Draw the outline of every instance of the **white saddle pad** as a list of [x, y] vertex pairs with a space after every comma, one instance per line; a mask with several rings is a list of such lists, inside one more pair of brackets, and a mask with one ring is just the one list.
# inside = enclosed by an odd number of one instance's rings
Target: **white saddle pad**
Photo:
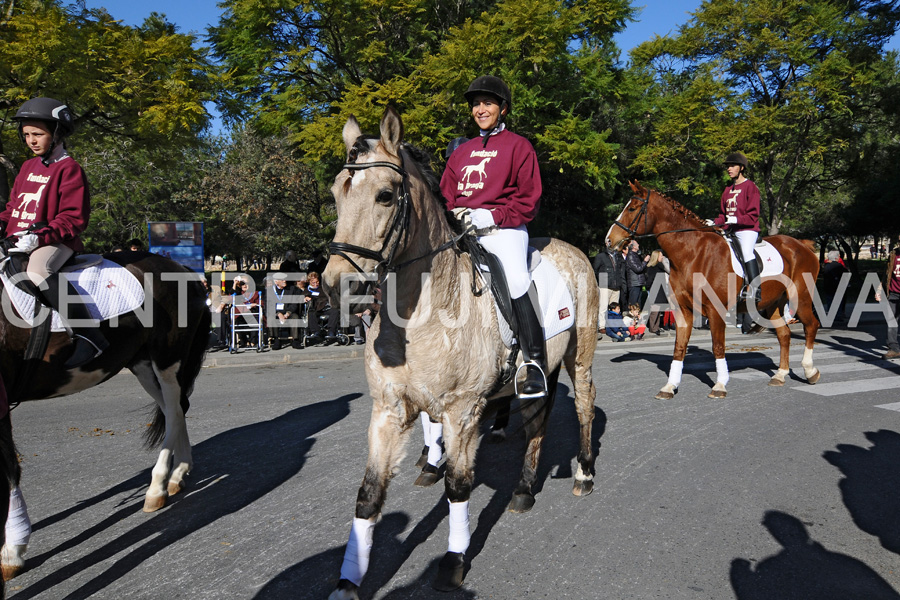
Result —
[[[570, 328], [575, 322], [574, 302], [567, 286], [560, 275], [555, 265], [547, 260], [540, 260], [536, 267], [531, 272], [532, 278], [538, 293], [545, 340], [549, 339]], [[512, 345], [514, 338], [512, 331], [497, 307], [495, 303], [501, 337], [507, 348]]]
[[[144, 300], [144, 289], [142, 283], [124, 267], [103, 258], [100, 262], [81, 270], [67, 271], [61, 275], [66, 277], [85, 300], [92, 317], [102, 321], [130, 312], [142, 305]], [[4, 296], [10, 298], [15, 309], [30, 327], [34, 316], [35, 301], [34, 297], [14, 286], [4, 273], [0, 274], [5, 290]], [[57, 332], [67, 330], [55, 309], [52, 314], [51, 330]]]
[[[784, 269], [784, 262], [782, 257], [775, 247], [765, 241], [757, 243], [754, 247], [754, 253], [761, 258], [762, 265], [760, 277], [773, 276], [783, 273]], [[732, 243], [727, 243], [728, 247], [730, 251], [733, 271], [742, 278], [744, 275], [743, 265], [736, 255]]]

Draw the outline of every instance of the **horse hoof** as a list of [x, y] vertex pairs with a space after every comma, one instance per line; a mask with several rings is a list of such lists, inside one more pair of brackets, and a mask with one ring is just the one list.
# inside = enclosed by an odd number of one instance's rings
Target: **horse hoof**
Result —
[[585, 496], [590, 494], [593, 490], [593, 480], [585, 480], [583, 481], [576, 481], [573, 488], [573, 494], [576, 496]]
[[424, 467], [427, 463], [428, 451], [428, 446], [426, 445], [423, 450], [419, 458], [415, 464], [415, 467], [420, 469]]
[[437, 576], [433, 584], [433, 588], [439, 591], [449, 592], [457, 589], [462, 586], [464, 575], [464, 555], [461, 553], [450, 552], [448, 551], [439, 563]]
[[655, 399], [664, 400], [670, 400], [674, 398], [674, 393], [669, 392], [665, 391], [660, 391], [655, 397]]
[[499, 429], [495, 430], [491, 430], [489, 439], [490, 443], [503, 443], [506, 439], [506, 433], [504, 429]]
[[530, 511], [535, 503], [535, 499], [533, 495], [529, 494], [514, 494], [513, 498], [508, 506], [508, 511], [515, 513], [524, 513]]
[[713, 399], [721, 399], [726, 398], [728, 392], [721, 390], [712, 390], [707, 397]]
[[166, 493], [158, 496], [146, 496], [142, 512], [149, 513], [157, 511], [163, 508], [166, 505], [167, 497]]
[[422, 469], [422, 471], [414, 483], [415, 486], [422, 487], [429, 487], [436, 483], [440, 479], [437, 467], [426, 463], [426, 464]]
[[768, 383], [769, 386], [775, 386], [780, 387], [785, 385], [785, 381], [780, 379], [772, 378]]
[[357, 593], [358, 587], [346, 579], [340, 579], [337, 588], [329, 595], [328, 600], [359, 600], [359, 597]]
[[821, 374], [821, 372], [817, 370], [815, 374], [812, 376], [808, 378], [808, 383], [811, 384], [815, 384], [819, 381]]
[[4, 582], [9, 581], [13, 579], [19, 575], [25, 570], [24, 565], [10, 565], [4, 564], [0, 567], [0, 571], [2, 571], [2, 578]]
[[184, 490], [184, 482], [174, 482], [170, 481], [167, 486], [167, 490], [168, 496], [172, 496], [177, 494]]

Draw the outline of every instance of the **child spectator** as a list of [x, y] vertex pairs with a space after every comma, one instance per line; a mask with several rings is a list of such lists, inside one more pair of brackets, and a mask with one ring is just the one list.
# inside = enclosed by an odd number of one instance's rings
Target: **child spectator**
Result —
[[623, 317], [623, 321], [628, 330], [628, 332], [632, 339], [639, 340], [643, 339], [646, 328], [644, 321], [641, 315], [641, 310], [639, 304], [633, 304], [628, 305], [628, 314]]
[[611, 302], [608, 307], [607, 320], [606, 335], [610, 337], [613, 341], [618, 342], [626, 341], [629, 339], [628, 330], [622, 317], [620, 305], [616, 302]]

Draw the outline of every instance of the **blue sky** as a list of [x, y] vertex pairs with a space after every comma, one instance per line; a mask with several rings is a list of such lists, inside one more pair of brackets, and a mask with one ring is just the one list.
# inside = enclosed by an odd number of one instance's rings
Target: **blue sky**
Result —
[[[181, 33], [194, 32], [204, 36], [207, 25], [216, 24], [220, 13], [216, 0], [155, 0], [151, 2], [142, 2], [134, 0], [88, 0], [84, 3], [89, 8], [105, 7], [114, 18], [123, 20], [127, 25], [140, 25], [147, 16], [153, 11], [165, 14], [170, 22], [178, 26]], [[699, 7], [700, 0], [657, 0], [643, 4], [635, 3], [636, 7], [643, 7], [639, 21], [630, 24], [626, 30], [615, 39], [624, 52], [641, 42], [649, 39], [655, 34], [664, 35], [677, 30], [678, 25], [684, 24], [690, 17], [689, 13]]]

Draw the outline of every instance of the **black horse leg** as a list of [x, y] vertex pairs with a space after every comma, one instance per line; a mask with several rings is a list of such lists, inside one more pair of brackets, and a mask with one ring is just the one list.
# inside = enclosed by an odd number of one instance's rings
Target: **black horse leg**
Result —
[[526, 434], [527, 446], [521, 477], [508, 508], [512, 512], [526, 512], [532, 508], [535, 502], [532, 487], [536, 480], [541, 448], [549, 416], [555, 397], [560, 368], [558, 366], [548, 377], [548, 392], [547, 396], [522, 403], [521, 409]]
[[494, 421], [490, 431], [490, 441], [493, 443], [503, 442], [506, 438], [506, 434], [505, 430], [509, 423], [511, 406], [513, 396], [509, 396], [498, 400], [500, 404]]

